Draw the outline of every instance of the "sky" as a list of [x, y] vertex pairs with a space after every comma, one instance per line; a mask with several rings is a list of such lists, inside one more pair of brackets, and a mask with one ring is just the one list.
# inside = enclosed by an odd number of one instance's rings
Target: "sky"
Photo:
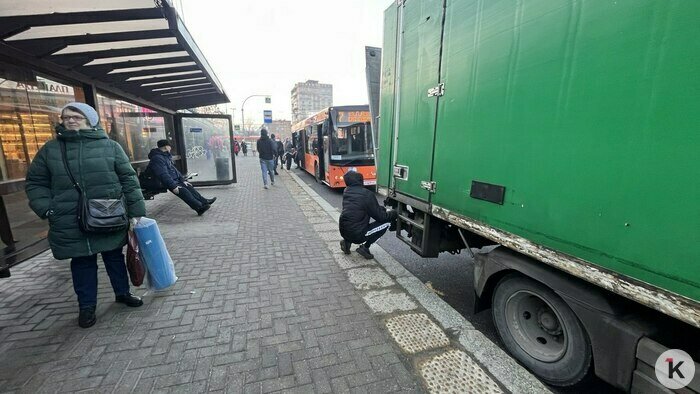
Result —
[[240, 107], [245, 97], [256, 94], [271, 95], [272, 104], [264, 104], [264, 98], [250, 98], [245, 105], [246, 122], [262, 123], [263, 109], [272, 109], [274, 119], [291, 119], [290, 93], [295, 83], [310, 80], [333, 84], [334, 105], [368, 104], [365, 71], [364, 46], [382, 47], [383, 12], [394, 0], [172, 0], [187, 28], [222, 84], [232, 103], [219, 107], [231, 113], [235, 107], [234, 123], [240, 123]]

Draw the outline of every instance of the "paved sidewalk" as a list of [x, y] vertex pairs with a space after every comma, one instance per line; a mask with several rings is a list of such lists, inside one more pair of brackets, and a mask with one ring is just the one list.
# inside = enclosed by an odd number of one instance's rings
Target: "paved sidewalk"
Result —
[[[67, 261], [54, 261], [47, 252], [14, 268], [11, 279], [0, 281], [0, 391], [33, 393], [74, 391], [109, 392], [201, 392], [205, 391], [248, 392], [424, 392], [426, 387], [413, 371], [412, 361], [404, 355], [388, 333], [382, 320], [367, 306], [327, 247], [335, 227], [323, 210], [299, 207], [300, 190], [285, 172], [269, 191], [262, 188], [257, 157], [238, 158], [238, 184], [229, 187], [201, 188], [203, 196], [219, 198], [210, 211], [200, 218], [172, 195], [159, 195], [147, 204], [149, 216], [157, 219], [175, 263], [179, 280], [173, 289], [161, 294], [146, 294], [144, 307], [135, 309], [115, 304], [104, 269], [100, 268], [98, 323], [88, 330], [77, 327], [77, 306]], [[140, 295], [146, 293], [145, 287], [134, 291]]]

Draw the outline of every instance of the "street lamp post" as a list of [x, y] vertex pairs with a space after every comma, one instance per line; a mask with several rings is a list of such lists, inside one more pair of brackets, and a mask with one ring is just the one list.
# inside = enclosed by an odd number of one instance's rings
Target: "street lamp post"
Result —
[[244, 133], [245, 131], [245, 125], [244, 110], [244, 106], [248, 99], [255, 97], [269, 97], [269, 95], [265, 95], [255, 94], [256, 95], [251, 95], [246, 98], [245, 99], [242, 104], [241, 107], [241, 115], [242, 129]]

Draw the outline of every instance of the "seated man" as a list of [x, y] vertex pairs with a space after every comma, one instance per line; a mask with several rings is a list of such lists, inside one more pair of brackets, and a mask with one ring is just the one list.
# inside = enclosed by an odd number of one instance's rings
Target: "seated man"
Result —
[[202, 197], [177, 169], [172, 161], [171, 148], [170, 143], [166, 140], [159, 140], [157, 143], [158, 148], [152, 149], [148, 156], [150, 160], [149, 167], [152, 172], [162, 183], [169, 190], [175, 194], [189, 205], [200, 216], [209, 209], [211, 204], [215, 202], [216, 198], [208, 199]]
[[[374, 257], [369, 250], [370, 246], [384, 234], [398, 215], [395, 211], [381, 208], [373, 192], [365, 188], [362, 174], [350, 170], [344, 176], [346, 187], [343, 194], [343, 202], [339, 225], [340, 232], [343, 239], [340, 243], [342, 251], [346, 254], [350, 254], [351, 243], [361, 244], [357, 252], [365, 258], [370, 260]], [[370, 217], [376, 221], [369, 223]]]

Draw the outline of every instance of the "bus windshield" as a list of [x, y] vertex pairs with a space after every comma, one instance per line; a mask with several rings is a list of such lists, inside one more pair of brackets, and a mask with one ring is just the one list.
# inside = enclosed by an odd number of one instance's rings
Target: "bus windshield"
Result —
[[331, 160], [344, 160], [367, 159], [373, 158], [374, 155], [371, 131], [371, 126], [369, 122], [363, 123], [355, 123], [351, 124], [345, 123], [341, 123], [333, 130], [331, 146]]

